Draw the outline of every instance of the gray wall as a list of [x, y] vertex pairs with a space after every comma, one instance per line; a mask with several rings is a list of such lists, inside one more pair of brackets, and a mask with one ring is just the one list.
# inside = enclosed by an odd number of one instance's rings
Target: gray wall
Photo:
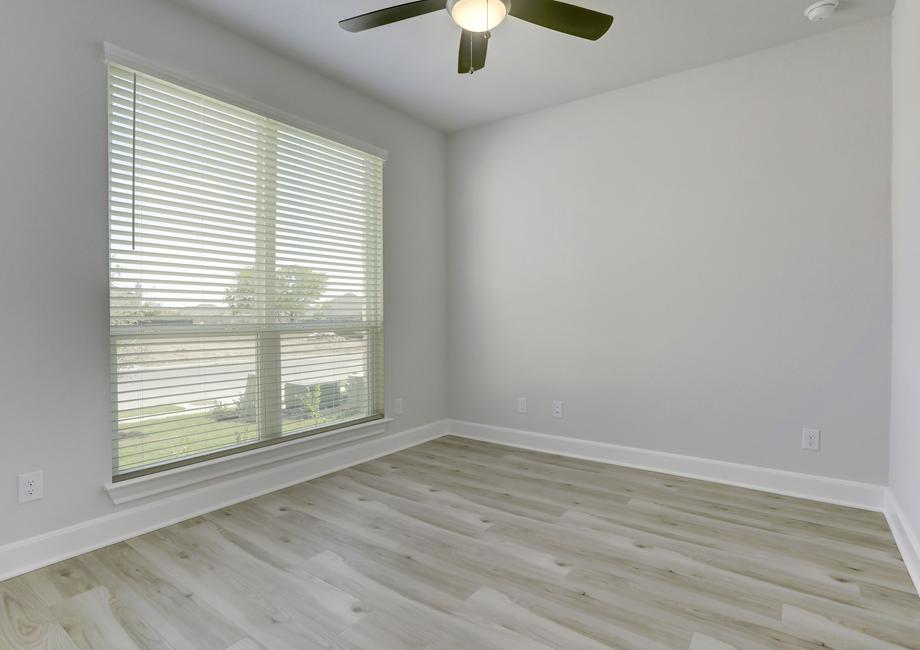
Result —
[[[3, 85], [0, 119], [4, 132], [0, 155], [3, 236], [0, 240], [0, 474], [0, 544], [103, 515], [114, 509], [101, 486], [110, 479], [109, 353], [107, 307], [106, 154], [106, 76], [100, 49], [106, 40], [215, 85], [384, 148], [391, 152], [385, 171], [386, 386], [389, 399], [404, 397], [406, 412], [392, 428], [395, 432], [444, 418], [446, 410], [445, 136], [388, 108], [256, 46], [172, 4], [155, 0], [31, 0], [0, 3], [0, 75]], [[16, 503], [15, 474], [36, 469], [45, 470], [45, 499], [21, 506]]]
[[893, 194], [892, 198], [893, 254], [893, 353], [890, 486], [916, 536], [920, 534], [920, 0], [898, 0], [894, 13], [892, 58], [893, 76]]
[[[453, 135], [448, 142], [449, 204], [449, 414], [455, 419], [876, 483], [887, 482], [890, 360], [890, 26], [888, 18]], [[802, 426], [822, 428], [822, 450], [817, 453], [800, 450]], [[551, 418], [550, 401], [565, 400], [565, 419]], [[515, 397], [529, 397], [529, 414], [515, 414]]]

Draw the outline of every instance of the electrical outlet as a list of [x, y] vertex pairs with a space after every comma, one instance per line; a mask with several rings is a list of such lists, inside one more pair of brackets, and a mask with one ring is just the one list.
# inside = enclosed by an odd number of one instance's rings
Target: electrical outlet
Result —
[[552, 416], [555, 418], [563, 418], [563, 401], [553, 401], [552, 406]]
[[820, 450], [820, 430], [812, 428], [804, 428], [802, 431], [802, 449], [816, 451]]
[[43, 498], [43, 472], [40, 470], [32, 472], [18, 475], [18, 500], [19, 504]]
[[404, 403], [403, 398], [396, 398], [394, 401], [394, 415], [398, 416], [402, 415], [404, 411]]
[[527, 412], [527, 399], [524, 397], [518, 397], [517, 400], [517, 413], [522, 414]]

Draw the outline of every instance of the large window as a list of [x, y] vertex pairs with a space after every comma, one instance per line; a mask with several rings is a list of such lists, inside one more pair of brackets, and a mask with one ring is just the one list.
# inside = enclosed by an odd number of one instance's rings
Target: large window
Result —
[[266, 117], [115, 64], [109, 65], [109, 227], [112, 382], [114, 412], [113, 475], [116, 480], [373, 419], [382, 416], [382, 159]]

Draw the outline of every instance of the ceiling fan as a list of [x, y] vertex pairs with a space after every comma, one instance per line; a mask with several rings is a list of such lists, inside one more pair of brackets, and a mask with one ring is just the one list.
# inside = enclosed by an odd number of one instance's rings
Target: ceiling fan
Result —
[[367, 13], [340, 21], [338, 25], [350, 32], [359, 32], [444, 9], [462, 29], [458, 61], [458, 73], [471, 73], [484, 67], [490, 31], [509, 15], [539, 26], [595, 41], [605, 34], [612, 24], [613, 16], [556, 0], [417, 0]]

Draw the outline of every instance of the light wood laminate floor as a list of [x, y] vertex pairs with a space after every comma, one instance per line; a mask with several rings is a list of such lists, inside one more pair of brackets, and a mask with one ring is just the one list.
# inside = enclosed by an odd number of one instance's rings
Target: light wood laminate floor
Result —
[[571, 459], [448, 437], [129, 540], [0, 584], [0, 648], [161, 648], [217, 650], [344, 648], [393, 649], [688, 648], [695, 650], [781, 648], [920, 648], [920, 603], [882, 514], [655, 473]]

